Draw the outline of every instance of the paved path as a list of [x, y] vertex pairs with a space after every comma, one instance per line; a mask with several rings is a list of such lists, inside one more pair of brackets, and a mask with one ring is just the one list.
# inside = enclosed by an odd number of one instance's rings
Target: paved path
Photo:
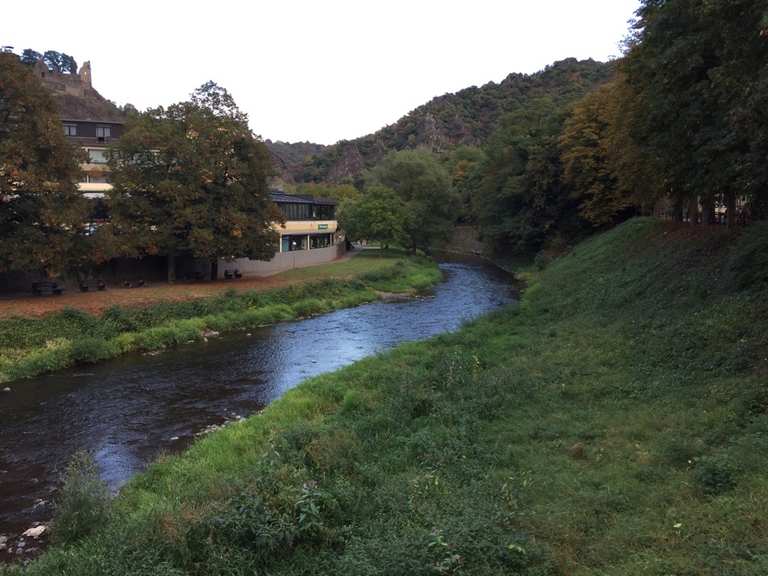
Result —
[[[238, 291], [271, 289], [312, 280], [311, 274], [298, 279], [289, 272], [267, 277], [211, 282], [180, 282], [173, 284], [156, 283], [140, 288], [110, 288], [102, 292], [68, 292], [59, 296], [34, 296], [0, 299], [0, 318], [12, 316], [40, 316], [69, 307], [93, 313], [99, 313], [114, 305], [133, 307], [141, 307], [164, 301], [179, 301], [210, 297], [227, 290], [234, 289]], [[351, 254], [345, 254], [333, 263], [338, 263], [350, 258]]]

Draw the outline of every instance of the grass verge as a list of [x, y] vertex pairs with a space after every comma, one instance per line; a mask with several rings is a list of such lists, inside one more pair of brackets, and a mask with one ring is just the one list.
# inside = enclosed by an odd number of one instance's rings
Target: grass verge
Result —
[[113, 307], [97, 316], [73, 308], [39, 318], [16, 317], [0, 320], [0, 383], [6, 383], [75, 365], [93, 363], [133, 351], [153, 351], [203, 339], [207, 330], [221, 332], [245, 329], [318, 314], [375, 300], [379, 291], [397, 292], [426, 291], [442, 278], [435, 263], [423, 258], [411, 257], [392, 252], [377, 251], [362, 254], [336, 266], [335, 272], [343, 275], [344, 279], [328, 277], [312, 281], [312, 268], [295, 272], [296, 284], [285, 288], [266, 291], [227, 292], [217, 297], [177, 302], [165, 302], [141, 308]]
[[206, 437], [180, 456], [166, 457], [130, 483], [112, 505], [111, 518], [94, 534], [71, 546], [55, 547], [28, 567], [6, 568], [5, 575], [333, 574], [355, 575], [428, 574], [623, 575], [755, 575], [768, 573], [768, 480], [763, 463], [768, 455], [768, 332], [768, 226], [754, 226], [738, 234], [718, 229], [691, 230], [640, 218], [585, 243], [534, 277], [522, 303], [468, 325], [460, 332], [412, 344], [301, 384], [260, 414]]

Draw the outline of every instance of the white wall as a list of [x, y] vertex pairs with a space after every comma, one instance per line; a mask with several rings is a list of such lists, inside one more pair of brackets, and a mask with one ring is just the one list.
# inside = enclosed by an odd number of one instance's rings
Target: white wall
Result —
[[219, 279], [223, 279], [226, 271], [238, 270], [245, 277], [260, 277], [267, 276], [295, 268], [301, 268], [329, 262], [344, 254], [346, 244], [342, 241], [337, 245], [326, 248], [279, 253], [270, 261], [260, 261], [243, 258], [232, 261], [220, 260], [218, 268]]

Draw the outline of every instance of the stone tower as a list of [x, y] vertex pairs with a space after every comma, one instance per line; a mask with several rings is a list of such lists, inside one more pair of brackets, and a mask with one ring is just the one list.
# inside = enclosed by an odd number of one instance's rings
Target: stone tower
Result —
[[92, 87], [92, 81], [91, 66], [90, 61], [86, 61], [80, 68], [78, 73], [80, 80], [81, 84], [85, 87], [90, 88]]

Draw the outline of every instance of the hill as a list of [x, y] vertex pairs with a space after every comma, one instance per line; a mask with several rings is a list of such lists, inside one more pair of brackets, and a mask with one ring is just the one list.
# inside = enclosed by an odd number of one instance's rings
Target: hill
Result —
[[480, 87], [470, 87], [458, 92], [437, 97], [417, 108], [396, 122], [374, 133], [349, 141], [341, 141], [332, 146], [313, 148], [318, 145], [274, 143], [267, 144], [280, 161], [295, 181], [328, 181], [332, 182], [353, 181], [390, 151], [421, 147], [440, 152], [462, 145], [481, 145], [495, 129], [501, 116], [525, 107], [530, 101], [542, 98], [549, 98], [557, 105], [568, 105], [610, 78], [613, 65], [589, 60], [579, 61], [572, 58], [557, 62], [541, 71], [533, 74], [511, 74], [499, 83], [490, 82]]

